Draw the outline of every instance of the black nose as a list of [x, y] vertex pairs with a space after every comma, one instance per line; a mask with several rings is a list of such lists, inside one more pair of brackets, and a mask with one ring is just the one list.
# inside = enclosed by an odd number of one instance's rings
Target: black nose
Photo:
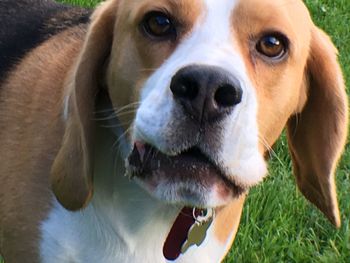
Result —
[[183, 68], [178, 71], [172, 79], [170, 87], [176, 101], [182, 105], [186, 113], [199, 122], [205, 121], [206, 122], [216, 121], [232, 111], [235, 105], [239, 104], [242, 99], [242, 90], [239, 82], [232, 74], [220, 67], [192, 65]]

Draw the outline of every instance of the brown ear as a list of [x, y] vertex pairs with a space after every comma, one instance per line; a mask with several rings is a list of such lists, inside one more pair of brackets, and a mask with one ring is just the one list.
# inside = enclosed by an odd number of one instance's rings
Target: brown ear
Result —
[[340, 66], [337, 60], [337, 51], [328, 36], [322, 31], [314, 27], [312, 33], [312, 37], [309, 58], [308, 58], [306, 82], [308, 97], [305, 105], [301, 113], [291, 118], [288, 123], [288, 132], [289, 146], [293, 162], [294, 172], [298, 186], [304, 196], [319, 208], [335, 226], [339, 227], [341, 223], [340, 218], [336, 193], [335, 176], [335, 170], [346, 140], [348, 115], [347, 110], [348, 108], [344, 82]]
[[95, 12], [92, 17], [92, 21], [89, 29], [80, 55], [70, 80], [68, 95], [68, 118], [64, 138], [60, 149], [52, 167], [51, 174], [51, 182], [53, 190], [59, 202], [66, 208], [70, 210], [76, 210], [85, 207], [92, 196], [93, 190], [93, 166], [92, 157], [94, 145], [94, 116], [95, 97], [98, 91], [98, 79], [99, 73], [110, 52], [113, 39], [113, 33], [117, 8], [117, 0], [110, 0], [101, 5]]

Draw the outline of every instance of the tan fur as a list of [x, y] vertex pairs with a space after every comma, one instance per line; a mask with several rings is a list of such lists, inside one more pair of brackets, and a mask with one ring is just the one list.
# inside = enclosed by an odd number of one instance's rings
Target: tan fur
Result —
[[215, 235], [220, 242], [226, 245], [228, 244], [231, 245], [237, 232], [240, 221], [242, 211], [244, 202], [246, 198], [245, 193], [238, 198], [232, 201], [231, 203], [217, 211], [216, 214], [214, 229]]
[[[261, 146], [264, 151], [268, 150], [275, 142], [281, 133], [289, 117], [296, 111], [299, 106], [299, 98], [304, 92], [303, 87], [304, 73], [309, 47], [310, 36], [304, 28], [313, 26], [308, 11], [302, 3], [298, 1], [282, 1], [273, 2], [275, 1], [241, 0], [233, 15], [235, 35], [240, 40], [239, 44], [250, 78], [256, 90], [258, 97], [258, 118]], [[288, 59], [281, 63], [270, 65], [262, 60], [257, 53], [251, 53], [252, 46], [246, 43], [246, 39], [253, 37], [252, 42], [257, 41], [261, 33], [268, 30], [284, 32], [293, 41]]]
[[[79, 28], [73, 28], [54, 37], [27, 55], [9, 76], [6, 82], [0, 89], [0, 143], [1, 147], [0, 170], [0, 230], [0, 243], [1, 251], [6, 257], [7, 262], [29, 262], [38, 262], [39, 222], [45, 218], [50, 208], [53, 196], [50, 190], [48, 178], [50, 168], [59, 148], [64, 130], [61, 113], [62, 104], [63, 84], [70, 67], [81, 47], [84, 31]], [[50, 64], [45, 62], [50, 60]]]
[[118, 1], [110, 1], [106, 4], [101, 6], [94, 15], [95, 19], [91, 26], [81, 53], [78, 59], [74, 70], [68, 82], [69, 90], [66, 96], [69, 96], [69, 108], [70, 114], [67, 125], [62, 146], [58, 154], [52, 167], [51, 180], [53, 190], [57, 198], [66, 209], [76, 210], [86, 206], [92, 196], [93, 188], [93, 180], [92, 175], [93, 171], [91, 157], [94, 147], [94, 142], [93, 138], [94, 134], [94, 115], [95, 97], [98, 92], [99, 83], [97, 78], [99, 70], [102, 68], [110, 52], [113, 36], [113, 29]]
[[[120, 1], [120, 11], [118, 12], [115, 26], [114, 39], [106, 77], [108, 87], [119, 87], [116, 89], [110, 89], [109, 92], [114, 107], [118, 108], [133, 103], [139, 99], [140, 89], [148, 78], [171, 54], [184, 37], [189, 34], [195, 22], [201, 14], [203, 10], [203, 3], [198, 0], [193, 1], [181, 0], [171, 0], [153, 1], [149, 0], [143, 1], [131, 0], [133, 1]], [[159, 43], [145, 38], [143, 34], [135, 29], [146, 13], [153, 10], [165, 10], [169, 11], [175, 17], [180, 20], [183, 25], [178, 33], [178, 39], [174, 42], [167, 41]], [[133, 115], [120, 116], [120, 121], [123, 125], [126, 130], [132, 121]]]
[[308, 58], [307, 70], [308, 88], [308, 97], [307, 102], [303, 110], [289, 121], [288, 126], [288, 135], [290, 150], [293, 159], [294, 171], [299, 188], [304, 195], [322, 211], [335, 226], [339, 227], [341, 223], [340, 218], [336, 193], [335, 178], [335, 169], [344, 145], [345, 144], [348, 124], [348, 105], [345, 90], [344, 80], [343, 80], [340, 67], [337, 60], [337, 52], [330, 40], [321, 30], [313, 27], [310, 54]]

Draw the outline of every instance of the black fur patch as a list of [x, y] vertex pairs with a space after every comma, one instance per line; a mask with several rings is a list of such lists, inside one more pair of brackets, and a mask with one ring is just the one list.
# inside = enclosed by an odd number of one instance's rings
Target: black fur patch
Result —
[[6, 73], [10, 71], [14, 65], [24, 57], [26, 53], [54, 35], [68, 28], [81, 24], [88, 24], [91, 12], [90, 10], [61, 4], [55, 2], [51, 0], [0, 0], [0, 82], [6, 77]]

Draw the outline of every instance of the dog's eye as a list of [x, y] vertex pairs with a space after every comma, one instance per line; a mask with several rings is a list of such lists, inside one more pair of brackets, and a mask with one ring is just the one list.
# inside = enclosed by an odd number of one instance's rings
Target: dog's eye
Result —
[[154, 11], [147, 14], [146, 15], [143, 20], [142, 24], [141, 24], [145, 33], [150, 37], [158, 39], [163, 40], [176, 37], [176, 29], [172, 20], [167, 14], [161, 12], [155, 11]]
[[269, 58], [277, 59], [281, 58], [286, 54], [288, 47], [287, 38], [280, 34], [275, 33], [277, 34], [269, 34], [265, 35], [261, 38], [259, 40], [256, 45], [256, 50], [263, 55]]

